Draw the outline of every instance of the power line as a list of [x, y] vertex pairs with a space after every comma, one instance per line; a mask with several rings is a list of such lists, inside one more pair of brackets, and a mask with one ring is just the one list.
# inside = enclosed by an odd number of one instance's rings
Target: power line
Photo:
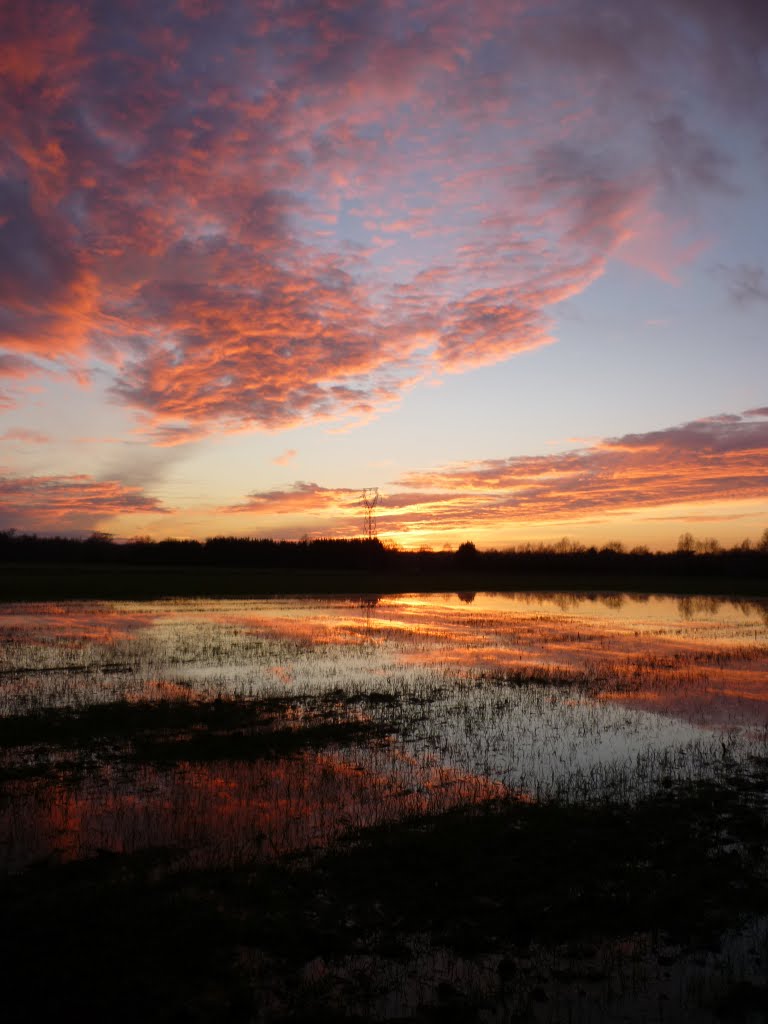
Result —
[[377, 535], [377, 528], [375, 514], [375, 509], [379, 503], [379, 492], [378, 488], [365, 488], [361, 494], [361, 500], [364, 510], [364, 536], [369, 540], [374, 540]]

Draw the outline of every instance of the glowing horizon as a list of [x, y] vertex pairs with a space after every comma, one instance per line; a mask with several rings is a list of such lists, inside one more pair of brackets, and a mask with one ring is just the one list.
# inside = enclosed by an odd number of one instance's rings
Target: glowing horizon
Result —
[[378, 536], [406, 547], [457, 545], [467, 539], [484, 548], [561, 538], [671, 549], [685, 530], [730, 544], [759, 538], [768, 523], [768, 266], [765, 123], [768, 112], [768, 13], [745, 0], [726, 5], [629, 1], [618, 9], [589, 0], [523, 0], [519, 3], [410, 0], [330, 5], [163, 0], [141, 11], [121, 2], [33, 0], [0, 13], [0, 104], [5, 128], [0, 159], [0, 531], [198, 538], [220, 534], [285, 537], [361, 535], [361, 489], [379, 486]]

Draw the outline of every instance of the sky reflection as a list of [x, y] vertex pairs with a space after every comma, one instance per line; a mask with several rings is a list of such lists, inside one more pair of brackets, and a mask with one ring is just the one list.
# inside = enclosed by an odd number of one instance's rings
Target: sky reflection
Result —
[[[669, 778], [689, 779], [716, 771], [719, 761], [764, 749], [768, 733], [768, 631], [765, 602], [569, 594], [465, 594], [383, 596], [380, 600], [295, 598], [8, 606], [0, 609], [0, 714], [25, 715], [120, 701], [291, 698], [296, 714], [280, 711], [279, 727], [303, 728], [302, 703], [323, 698], [338, 721], [370, 721], [380, 739], [368, 744], [252, 761], [224, 760], [162, 767], [124, 758], [119, 744], [87, 755], [75, 774], [55, 748], [8, 748], [1, 765], [10, 772], [0, 803], [0, 833], [6, 837], [2, 858], [8, 868], [50, 857], [64, 859], [168, 845], [201, 863], [228, 863], [326, 844], [351, 828], [510, 792], [519, 798], [584, 800], [649, 792]], [[28, 764], [48, 765], [47, 775], [24, 779]]]
[[325, 847], [347, 831], [379, 825], [408, 814], [441, 811], [457, 804], [488, 799], [505, 793], [503, 785], [434, 763], [425, 763], [386, 745], [379, 748], [346, 748], [260, 761], [224, 761], [206, 765], [183, 763], [164, 769], [147, 764], [132, 772], [120, 767], [103, 767], [74, 782], [18, 782], [7, 787], [0, 809], [0, 868], [14, 871], [39, 861], [65, 863], [107, 852], [131, 854], [144, 849], [168, 850], [171, 862], [196, 867], [228, 867], [270, 859], [295, 851]]
[[471, 603], [456, 594], [386, 596], [374, 602], [350, 598], [148, 602], [7, 606], [0, 611], [0, 700], [8, 714], [18, 701], [65, 704], [115, 698], [156, 699], [164, 694], [204, 694], [210, 691], [259, 693], [276, 689], [321, 690], [329, 686], [356, 687], [371, 681], [378, 684], [398, 673], [455, 674], [459, 679], [539, 669], [590, 678], [605, 696], [632, 697], [671, 714], [672, 702], [659, 699], [674, 688], [676, 714], [684, 714], [683, 690], [700, 706], [705, 700], [725, 697], [760, 706], [768, 692], [768, 602], [660, 596], [529, 594], [477, 594]]

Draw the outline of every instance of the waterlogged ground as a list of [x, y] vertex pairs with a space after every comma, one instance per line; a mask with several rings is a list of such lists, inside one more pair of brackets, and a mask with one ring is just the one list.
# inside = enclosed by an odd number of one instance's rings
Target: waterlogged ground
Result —
[[[768, 723], [768, 602], [718, 598], [467, 593], [386, 597], [0, 605], [0, 867], [6, 874], [17, 973], [26, 978], [19, 929], [30, 928], [29, 949], [56, 940], [29, 925], [31, 899], [41, 922], [77, 914], [97, 933], [106, 913], [127, 914], [132, 927], [185, 950], [189, 935], [215, 936], [222, 978], [192, 969], [188, 951], [157, 992], [156, 978], [124, 1000], [126, 1019], [226, 1019], [263, 1020], [334, 1019], [356, 1013], [359, 1019], [566, 1020], [745, 1019], [768, 1010], [761, 984], [766, 930], [761, 916]], [[86, 1019], [89, 1005], [120, 1020], [114, 968], [102, 968], [94, 987], [70, 1008]]]

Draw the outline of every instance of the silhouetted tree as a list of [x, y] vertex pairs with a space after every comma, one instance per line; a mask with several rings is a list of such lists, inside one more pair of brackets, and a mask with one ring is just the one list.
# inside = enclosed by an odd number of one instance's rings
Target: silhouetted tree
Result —
[[459, 546], [454, 556], [455, 564], [462, 568], [468, 568], [476, 565], [479, 558], [479, 554], [474, 543], [470, 541], [466, 541]]
[[690, 532], [686, 532], [680, 535], [677, 546], [678, 553], [683, 554], [694, 554], [696, 547], [696, 540]]

